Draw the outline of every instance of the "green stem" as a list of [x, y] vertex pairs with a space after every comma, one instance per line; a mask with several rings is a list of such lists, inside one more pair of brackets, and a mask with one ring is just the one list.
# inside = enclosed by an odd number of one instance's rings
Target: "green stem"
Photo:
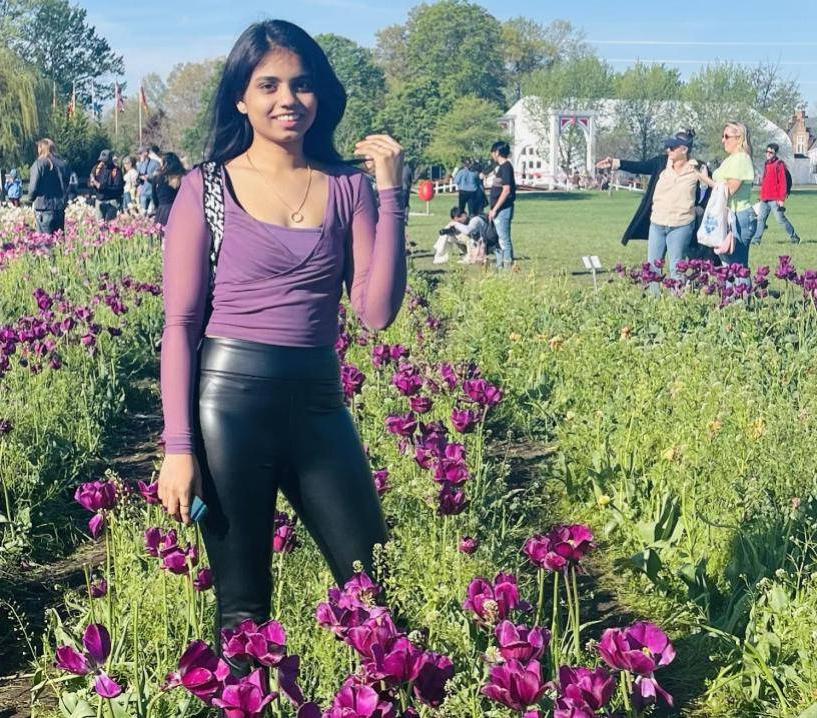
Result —
[[571, 566], [571, 585], [573, 593], [573, 606], [575, 614], [574, 624], [575, 655], [577, 664], [581, 664], [581, 622], [580, 603], [578, 589], [577, 575], [575, 566]]
[[537, 608], [534, 625], [536, 626], [540, 626], [543, 619], [544, 599], [544, 590], [545, 572], [543, 568], [539, 568], [537, 577], [538, 579], [538, 599]]
[[554, 668], [553, 677], [558, 676], [558, 670], [560, 666], [561, 658], [561, 644], [559, 618], [559, 572], [553, 572], [553, 579], [552, 613], [551, 632], [551, 652]]
[[283, 586], [283, 576], [284, 554], [282, 551], [277, 557], [276, 598], [275, 618], [279, 621], [281, 620]]
[[567, 636], [568, 632], [572, 634], [572, 639], [575, 640], [576, 632], [575, 634], [574, 617], [575, 615], [573, 605], [573, 598], [568, 574], [565, 574], [564, 590], [567, 606], [568, 619], [566, 625], [565, 636]]

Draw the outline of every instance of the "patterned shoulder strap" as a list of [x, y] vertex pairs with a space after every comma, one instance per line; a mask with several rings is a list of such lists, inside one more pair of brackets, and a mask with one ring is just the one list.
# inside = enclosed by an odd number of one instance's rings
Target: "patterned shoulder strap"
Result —
[[223, 238], [224, 220], [224, 194], [223, 181], [220, 164], [213, 161], [207, 161], [200, 165], [203, 178], [203, 206], [205, 219], [208, 227], [210, 238], [210, 296], [212, 297], [215, 281], [215, 277], [218, 258]]

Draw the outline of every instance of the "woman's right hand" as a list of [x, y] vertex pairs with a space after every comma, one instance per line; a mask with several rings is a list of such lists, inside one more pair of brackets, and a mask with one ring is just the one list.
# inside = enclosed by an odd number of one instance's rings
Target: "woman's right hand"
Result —
[[601, 169], [611, 169], [613, 164], [613, 158], [609, 156], [601, 160], [596, 163], [596, 168]]
[[166, 454], [159, 474], [158, 487], [158, 495], [165, 509], [170, 516], [186, 525], [191, 524], [190, 513], [192, 501], [195, 495], [201, 496], [202, 490], [201, 474], [196, 457], [191, 454]]

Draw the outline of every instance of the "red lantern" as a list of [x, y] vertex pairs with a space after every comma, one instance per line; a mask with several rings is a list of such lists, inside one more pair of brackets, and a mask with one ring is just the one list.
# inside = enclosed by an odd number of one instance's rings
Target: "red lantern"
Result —
[[421, 201], [430, 202], [435, 196], [434, 184], [429, 180], [423, 180], [418, 183], [418, 196]]

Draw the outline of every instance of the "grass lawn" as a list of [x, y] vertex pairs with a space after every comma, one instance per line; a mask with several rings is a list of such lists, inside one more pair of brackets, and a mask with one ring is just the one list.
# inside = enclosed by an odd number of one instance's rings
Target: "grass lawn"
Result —
[[[531, 269], [548, 274], [575, 273], [578, 277], [585, 274], [581, 259], [582, 255], [598, 254], [605, 269], [610, 270], [620, 261], [630, 266], [646, 260], [646, 241], [634, 240], [624, 247], [619, 240], [639, 204], [642, 194], [619, 190], [611, 196], [598, 191], [576, 191], [528, 194], [519, 194], [512, 230], [515, 253], [523, 269]], [[817, 187], [794, 190], [787, 204], [787, 214], [803, 241], [800, 245], [793, 246], [775, 219], [770, 215], [762, 244], [751, 249], [750, 264], [754, 267], [761, 264], [776, 265], [778, 255], [791, 255], [797, 267], [817, 267]], [[439, 229], [447, 223], [449, 210], [457, 202], [455, 193], [435, 197], [430, 204], [430, 216], [412, 215], [409, 224], [409, 238], [417, 243], [417, 267], [424, 269], [431, 268], [432, 247]], [[412, 212], [424, 212], [424, 204], [415, 197], [412, 201]]]

